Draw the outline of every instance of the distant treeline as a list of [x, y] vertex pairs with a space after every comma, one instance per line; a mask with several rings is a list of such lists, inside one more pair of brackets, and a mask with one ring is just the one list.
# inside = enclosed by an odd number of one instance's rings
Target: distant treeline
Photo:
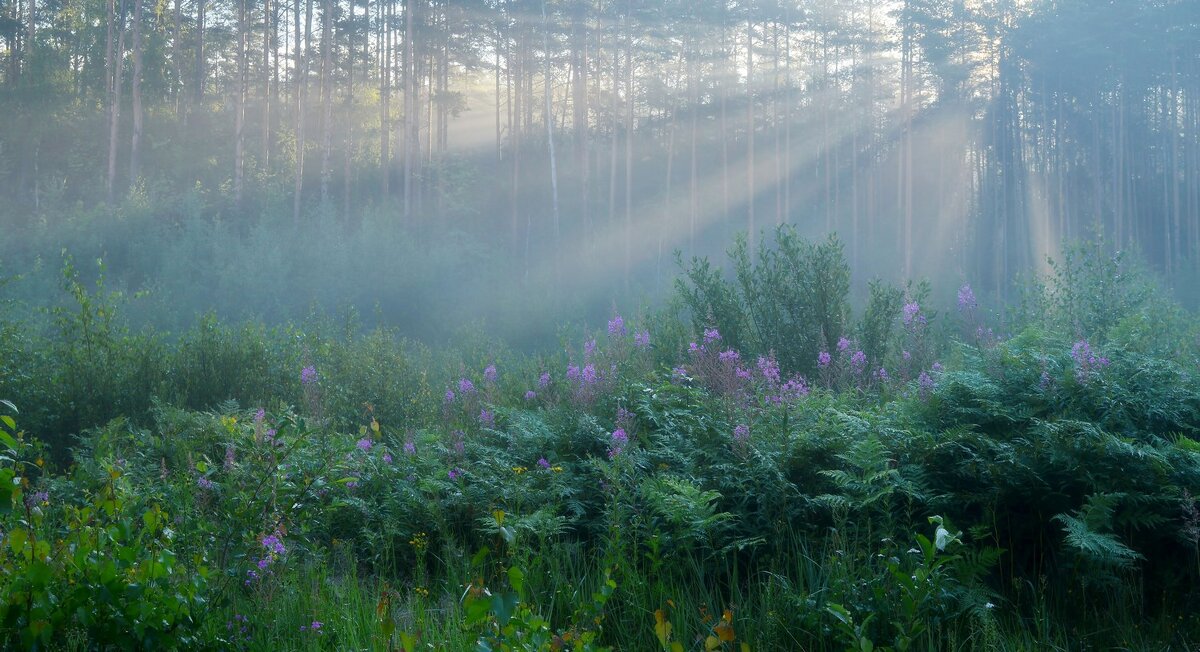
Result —
[[116, 212], [148, 206], [164, 229], [188, 229], [190, 220], [219, 220], [247, 229], [269, 214], [278, 226], [330, 217], [352, 231], [370, 211], [425, 232], [462, 231], [515, 262], [511, 279], [564, 278], [566, 271], [606, 271], [626, 287], [669, 277], [671, 250], [708, 254], [723, 249], [730, 233], [793, 222], [806, 234], [840, 232], [856, 276], [910, 277], [950, 272], [973, 282], [980, 291], [1004, 294], [1014, 274], [1040, 262], [1063, 242], [1100, 231], [1114, 248], [1135, 249], [1176, 280], [1192, 273], [1200, 238], [1200, 4], [1175, 0], [1108, 3], [935, 0], [677, 1], [499, 0], [173, 0], [13, 0], [0, 5], [0, 213], [7, 235], [55, 228], [98, 207]]

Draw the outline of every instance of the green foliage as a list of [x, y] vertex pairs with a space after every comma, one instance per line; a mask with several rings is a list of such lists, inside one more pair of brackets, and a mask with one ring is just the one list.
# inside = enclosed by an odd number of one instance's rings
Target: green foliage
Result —
[[810, 373], [815, 369], [817, 352], [833, 350], [838, 338], [847, 331], [850, 273], [842, 245], [833, 235], [823, 243], [815, 244], [804, 241], [790, 225], [776, 229], [771, 247], [764, 244], [752, 253], [743, 235], [729, 252], [736, 281], [731, 283], [705, 259], [695, 259], [684, 271], [686, 280], [677, 279], [676, 288], [690, 312], [696, 333], [713, 326], [721, 332], [724, 344], [749, 354], [764, 355], [773, 352], [784, 369]]
[[[883, 289], [854, 333], [878, 356], [953, 350], [949, 369], [895, 366], [896, 378], [859, 380], [840, 361], [806, 392], [789, 393], [758, 366], [726, 386], [710, 383], [699, 354], [680, 364], [659, 343], [715, 322], [676, 323], [660, 314], [648, 349], [626, 334], [598, 334], [595, 350], [564, 341], [563, 353], [519, 356], [479, 332], [449, 350], [422, 347], [387, 330], [315, 318], [301, 327], [227, 326], [210, 315], [179, 336], [131, 335], [118, 317], [119, 298], [68, 276], [76, 305], [43, 333], [26, 323], [0, 328], [3, 396], [20, 399], [0, 406], [0, 586], [4, 597], [2, 634], [11, 645], [329, 649], [675, 649], [686, 644], [707, 649], [1026, 649], [1085, 638], [1089, 644], [1137, 647], [1195, 641], [1200, 625], [1171, 606], [1197, 598], [1199, 555], [1194, 497], [1200, 494], [1200, 381], [1174, 347], [1123, 320], [1082, 354], [1073, 331], [1043, 320], [1001, 340], [941, 341], [930, 306], [918, 310], [928, 321], [897, 325], [896, 301], [927, 302], [927, 288]], [[721, 347], [758, 346], [754, 320], [792, 319], [740, 308], [744, 290], [778, 274], [785, 255], [773, 252], [735, 281], [701, 275], [731, 292], [730, 314], [753, 315], [723, 335]], [[75, 415], [80, 434], [69, 452], [16, 428], [28, 418], [45, 428], [59, 413]], [[92, 375], [96, 394], [56, 385], [70, 370]], [[591, 382], [563, 372], [583, 361], [598, 372]], [[21, 400], [41, 397], [44, 405], [27, 410]]]
[[0, 522], [5, 532], [5, 545], [0, 551], [0, 617], [7, 644], [33, 650], [46, 649], [54, 642], [81, 636], [92, 645], [126, 648], [170, 648], [197, 644], [197, 626], [206, 608], [210, 569], [204, 556], [180, 560], [172, 519], [159, 500], [135, 492], [119, 461], [104, 462], [106, 477], [80, 497], [57, 491], [65, 486], [43, 477], [44, 460], [35, 446], [25, 441], [10, 417], [5, 414], [3, 443], [6, 451], [0, 458], [0, 484], [6, 488]]

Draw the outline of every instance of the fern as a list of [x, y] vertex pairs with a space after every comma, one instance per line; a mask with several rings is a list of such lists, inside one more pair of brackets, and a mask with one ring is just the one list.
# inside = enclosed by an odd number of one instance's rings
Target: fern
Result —
[[1120, 542], [1114, 535], [1093, 530], [1085, 519], [1065, 513], [1054, 516], [1053, 520], [1062, 523], [1065, 534], [1065, 542], [1072, 548], [1087, 559], [1102, 565], [1127, 567], [1144, 557]]

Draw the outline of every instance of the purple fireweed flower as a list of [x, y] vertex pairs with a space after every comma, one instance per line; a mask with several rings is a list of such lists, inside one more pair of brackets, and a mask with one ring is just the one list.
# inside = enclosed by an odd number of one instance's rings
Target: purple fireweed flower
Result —
[[619, 406], [616, 415], [616, 422], [620, 425], [631, 424], [634, 419], [634, 414], [622, 406]]
[[903, 307], [903, 323], [907, 326], [911, 326], [920, 314], [920, 307], [918, 303], [914, 302], [908, 302]]
[[581, 378], [582, 384], [586, 386], [595, 384], [600, 379], [594, 365], [588, 364], [581, 370]]
[[650, 344], [650, 335], [647, 329], [637, 332], [634, 336], [634, 342], [636, 347], [643, 349], [648, 348]]
[[679, 366], [681, 367], [673, 367], [672, 372], [673, 379], [678, 380], [682, 380], [687, 378], [687, 371], [685, 367]]
[[1050, 374], [1046, 371], [1042, 371], [1039, 382], [1039, 388], [1043, 391], [1048, 390], [1051, 385], [1052, 381]]
[[911, 360], [912, 357], [910, 352], [906, 351], [902, 351], [902, 356], [903, 360], [907, 362]]
[[449, 480], [455, 481], [461, 478], [464, 472], [459, 468], [456, 467], [449, 470], [448, 475]]
[[1109, 362], [1107, 358], [1096, 355], [1087, 340], [1079, 340], [1072, 347], [1071, 354], [1076, 366], [1076, 377], [1081, 383], [1085, 382], [1102, 368], [1108, 366]]
[[266, 570], [271, 562], [270, 557], [264, 557], [257, 562], [257, 566], [259, 570]]
[[917, 380], [919, 392], [923, 399], [926, 397], [934, 390], [935, 382], [931, 376], [926, 372], [922, 371]]
[[260, 408], [255, 412], [254, 420], [256, 424], [260, 424], [264, 421], [265, 417], [265, 409]]
[[544, 456], [537, 461], [537, 465], [543, 469], [548, 470], [552, 467], [550, 463]]
[[943, 365], [939, 362], [934, 362], [931, 367], [931, 371], [936, 373], [940, 373], [944, 371]]
[[197, 485], [201, 488], [206, 490], [210, 490], [214, 488], [214, 483], [206, 477], [200, 476], [197, 481]]
[[314, 631], [320, 630], [323, 626], [323, 622], [315, 620], [310, 624], [310, 629]]
[[735, 350], [727, 350], [719, 353], [718, 358], [721, 362], [734, 363], [738, 362], [740, 359], [740, 354]]
[[529, 401], [536, 400], [537, 396], [536, 392], [532, 390], [528, 390], [524, 396], [525, 400]]
[[880, 382], [886, 383], [890, 380], [890, 376], [885, 368], [880, 367], [876, 373], [876, 375]]
[[415, 442], [411, 439], [409, 439], [404, 442], [403, 449], [404, 453], [410, 456], [414, 455], [416, 453]]
[[263, 547], [272, 553], [278, 555], [282, 555], [286, 553], [286, 549], [278, 532], [274, 534], [266, 536], [262, 539], [262, 543]]
[[301, 381], [303, 385], [309, 385], [317, 381], [317, 373], [314, 366], [309, 365], [302, 368]]
[[538, 387], [541, 389], [548, 387], [551, 381], [551, 376], [549, 372], [542, 372], [539, 378], [538, 383]]
[[622, 428], [618, 428], [611, 433], [611, 446], [608, 452], [609, 458], [613, 459], [622, 453], [629, 441], [626, 431]]
[[498, 376], [497, 367], [493, 364], [485, 368], [484, 373], [484, 378], [486, 382], [491, 383], [496, 383]]
[[612, 337], [624, 336], [626, 332], [623, 318], [618, 314], [613, 319], [608, 322], [608, 334]]
[[799, 376], [794, 376], [780, 387], [780, 393], [775, 403], [779, 403], [785, 401], [797, 400], [806, 396], [809, 394], [809, 389], [803, 377]]
[[846, 352], [849, 348], [851, 344], [850, 340], [843, 336], [838, 340], [837, 347], [838, 351], [842, 353]]
[[594, 354], [597, 344], [596, 340], [594, 338], [586, 342], [585, 341], [584, 350], [585, 358], [589, 358]]
[[826, 351], [821, 351], [818, 355], [818, 367], [823, 369], [829, 367], [831, 363], [832, 357], [830, 353]]
[[689, 345], [689, 352], [694, 353], [698, 353], [702, 348], [695, 342], [691, 342]]
[[460, 379], [458, 383], [459, 393], [465, 396], [474, 393], [476, 389], [473, 383], [470, 379], [464, 377]]
[[578, 366], [573, 365], [569, 365], [567, 370], [566, 377], [568, 381], [575, 382], [579, 381], [580, 370]]
[[273, 428], [267, 430], [264, 434], [264, 439], [268, 442], [273, 442], [277, 434], [277, 430]]
[[359, 450], [366, 452], [370, 450], [373, 446], [373, 442], [368, 438], [364, 438], [357, 441], [356, 446]]
[[760, 356], [757, 360], [757, 367], [760, 374], [764, 379], [770, 383], [774, 384], [780, 382], [780, 371], [777, 363], [773, 356], [764, 357]]
[[384, 453], [382, 457], [382, 460], [387, 464], [391, 465], [393, 462], [393, 458], [390, 453]]
[[851, 367], [854, 374], [861, 374], [865, 368], [867, 360], [865, 353], [860, 350], [854, 353], [851, 358]]
[[495, 424], [495, 420], [494, 413], [486, 409], [481, 409], [478, 419], [481, 425], [487, 428], [493, 428]]
[[447, 389], [444, 399], [445, 403], [451, 403], [455, 401], [456, 396], [453, 390]]
[[709, 344], [722, 339], [719, 331], [715, 328], [708, 329], [705, 329], [703, 335], [704, 343]]
[[461, 431], [455, 431], [454, 436], [453, 447], [456, 455], [462, 457], [465, 453], [465, 434]]
[[744, 424], [738, 424], [733, 431], [733, 437], [734, 441], [740, 444], [743, 444], [748, 441], [750, 434], [750, 430], [748, 426]]
[[49, 496], [48, 491], [38, 491], [26, 496], [26, 504], [30, 507], [46, 504], [48, 504]]
[[1082, 365], [1087, 363], [1089, 358], [1094, 358], [1091, 351], [1090, 344], [1085, 340], [1079, 340], [1072, 346], [1071, 355], [1077, 365]]
[[735, 376], [740, 379], [745, 380], [750, 380], [752, 377], [752, 373], [748, 370], [740, 366], [735, 368]]
[[225, 470], [232, 470], [235, 464], [235, 447], [231, 444], [226, 446], [224, 461], [224, 466]]
[[618, 427], [618, 429], [612, 431], [612, 448], [608, 449], [608, 459], [612, 460], [615, 456], [622, 454], [629, 442], [629, 435], [626, 435], [624, 427]]
[[973, 311], [977, 306], [976, 298], [970, 285], [965, 283], [958, 291], [958, 307], [960, 311]]

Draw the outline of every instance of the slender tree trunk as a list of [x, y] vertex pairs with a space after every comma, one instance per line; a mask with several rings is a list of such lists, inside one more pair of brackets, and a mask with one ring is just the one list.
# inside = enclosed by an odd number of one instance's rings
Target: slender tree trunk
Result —
[[[730, 209], [728, 140], [727, 117], [728, 85], [732, 66], [727, 63], [721, 67], [723, 75], [719, 80], [720, 106], [720, 116], [719, 123], [721, 155], [722, 210], [721, 219], [728, 219]], [[721, 56], [724, 61], [730, 58], [727, 42], [727, 25], [723, 14], [721, 28]]]
[[390, 144], [390, 103], [391, 89], [390, 68], [392, 52], [392, 35], [391, 24], [393, 0], [377, 0], [377, 48], [380, 52], [380, 169], [382, 202], [386, 203], [390, 196], [391, 157], [389, 148]]
[[698, 214], [698, 167], [697, 150], [699, 99], [698, 82], [696, 42], [693, 36], [687, 53], [688, 61], [688, 88], [690, 119], [689, 153], [690, 157], [689, 166], [689, 255], [695, 255], [695, 243]]
[[573, 126], [575, 166], [579, 184], [579, 207], [584, 227], [585, 241], [590, 241], [592, 232], [590, 205], [590, 180], [588, 166], [588, 103], [586, 81], [586, 74], [588, 62], [587, 47], [587, 3], [577, 2], [573, 12], [572, 27], [572, 67], [571, 74], [572, 84]]
[[296, 101], [295, 116], [295, 166], [293, 196], [293, 222], [299, 224], [302, 203], [305, 150], [305, 119], [307, 99], [308, 75], [308, 47], [311, 37], [312, 0], [304, 0], [305, 12], [303, 34], [300, 12], [300, 0], [295, 0], [295, 56], [296, 60], [295, 67], [297, 76], [295, 94]]
[[174, 78], [171, 88], [171, 96], [176, 116], [186, 127], [186, 114], [184, 110], [184, 104], [181, 100], [181, 95], [184, 87], [183, 78], [183, 63], [181, 20], [181, 6], [182, 0], [174, 0], [172, 22], [173, 20], [171, 54]]
[[[105, 71], [105, 100], [107, 107], [107, 119], [110, 126], [114, 122], [113, 115], [118, 110], [118, 99], [114, 92], [115, 69], [114, 60], [114, 43], [113, 38], [114, 28], [119, 29], [116, 25], [116, 14], [114, 0], [107, 0], [106, 14]], [[113, 199], [113, 185], [115, 169], [115, 152], [112, 148], [112, 142], [110, 137], [109, 161], [106, 178], [106, 195], [107, 201], [111, 206]], [[16, 61], [15, 55], [11, 54], [12, 61]]]
[[197, 35], [194, 90], [194, 106], [202, 107], [204, 101], [205, 87], [207, 72], [207, 64], [205, 46], [207, 0], [197, 0], [197, 24], [196, 31]]
[[[245, 113], [247, 74], [247, 5], [248, 0], [238, 0], [237, 81], [235, 96], [234, 118], [235, 126], [234, 196], [235, 204], [241, 209], [244, 190], [245, 127]], [[141, 0], [133, 0], [140, 3]]]
[[333, 19], [333, 0], [322, 0], [322, 30], [321, 47], [322, 51], [321, 74], [322, 122], [322, 148], [320, 185], [321, 201], [325, 204], [329, 199], [329, 186], [331, 175], [330, 161], [332, 145], [332, 83]]
[[[27, 0], [28, 4], [28, 8], [26, 28], [26, 41], [23, 56], [26, 68], [32, 72], [32, 60], [36, 56], [35, 47], [36, 43], [35, 39], [36, 35], [36, 0]], [[28, 78], [32, 75], [25, 75]]]
[[413, 36], [414, 38], [414, 23], [413, 18], [414, 0], [405, 0], [405, 53], [403, 70], [405, 87], [404, 134], [403, 146], [404, 150], [404, 216], [407, 220], [412, 217], [413, 198], [414, 148], [413, 119], [417, 104], [414, 97], [415, 89], [414, 79], [415, 69]]
[[353, 124], [354, 108], [354, 68], [355, 58], [354, 37], [356, 30], [353, 26], [355, 21], [354, 2], [350, 1], [347, 6], [349, 23], [351, 27], [347, 35], [347, 77], [344, 96], [345, 112], [343, 139], [343, 219], [349, 222], [351, 214], [351, 191], [352, 175], [351, 164], [355, 147]]
[[755, 120], [755, 91], [754, 68], [754, 21], [748, 21], [746, 34], [747, 38], [746, 48], [747, 60], [747, 168], [747, 226], [749, 246], [753, 250], [756, 240], [755, 206], [756, 201]]
[[112, 205], [115, 198], [115, 185], [119, 134], [121, 91], [125, 34], [125, 0], [121, 0], [116, 26], [118, 31], [117, 47], [112, 61], [113, 65], [113, 78], [110, 108], [108, 171], [106, 187], [108, 205]]
[[261, 122], [262, 136], [259, 165], [265, 172], [270, 170], [273, 132], [272, 128], [271, 99], [271, 64], [272, 38], [275, 29], [274, 10], [270, 0], [263, 0], [262, 78], [262, 105]]
[[633, 50], [632, 35], [632, 0], [628, 0], [626, 8], [625, 29], [625, 45], [626, 59], [625, 82], [626, 107], [625, 132], [625, 285], [628, 290], [630, 284], [633, 223], [632, 204], [633, 180], [633, 156], [634, 116], [635, 106], [633, 91], [633, 71], [632, 54]]
[[140, 176], [140, 148], [143, 131], [143, 113], [141, 88], [142, 68], [142, 44], [141, 29], [143, 0], [134, 0], [134, 9], [132, 31], [132, 57], [133, 67], [131, 83], [132, 99], [132, 125], [130, 159], [130, 184], [136, 184]]
[[502, 48], [500, 27], [496, 27], [493, 44], [495, 60], [494, 70], [495, 108], [495, 134], [496, 162], [499, 166], [503, 161], [503, 137], [501, 113], [504, 100], [501, 89], [501, 64]]
[[619, 136], [620, 130], [619, 115], [620, 63], [619, 32], [613, 31], [610, 48], [612, 59], [612, 78], [610, 98], [611, 134], [609, 181], [609, 222], [610, 228], [616, 224], [616, 198]]
[[557, 165], [553, 129], [551, 67], [550, 63], [549, 36], [550, 27], [546, 11], [546, 1], [542, 0], [541, 6], [543, 31], [544, 81], [544, 114], [550, 170], [550, 177], [552, 193], [552, 208], [554, 233], [555, 265], [557, 270], [561, 240], [561, 233], [559, 209], [558, 182]]

